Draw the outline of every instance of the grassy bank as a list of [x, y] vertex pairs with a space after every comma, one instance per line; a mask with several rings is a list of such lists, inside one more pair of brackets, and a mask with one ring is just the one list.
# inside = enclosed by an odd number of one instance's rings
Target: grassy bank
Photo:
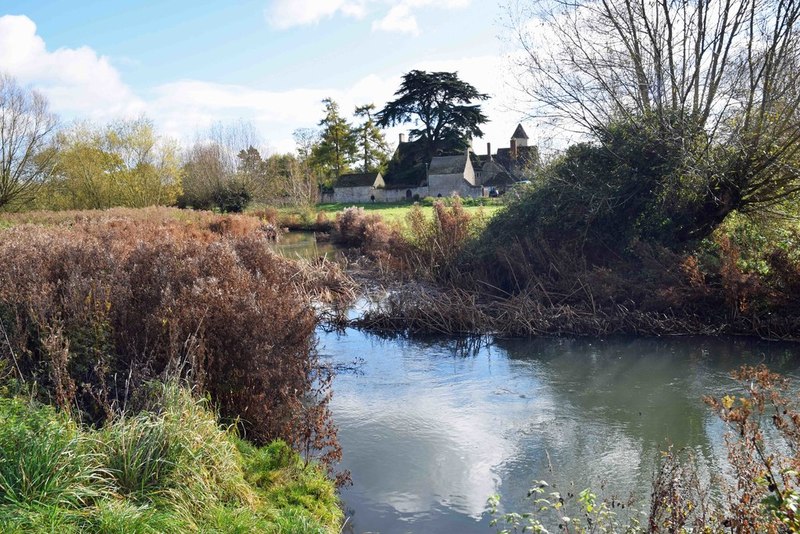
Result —
[[8, 533], [37, 532], [171, 533], [194, 532], [276, 532], [314, 533], [337, 532], [342, 516], [332, 483], [324, 469], [314, 464], [307, 465], [282, 440], [258, 448], [238, 438], [232, 430], [221, 429], [212, 410], [175, 386], [154, 386], [148, 409], [131, 416], [120, 415], [97, 430], [81, 427], [64, 413], [26, 398], [0, 398], [0, 531]]

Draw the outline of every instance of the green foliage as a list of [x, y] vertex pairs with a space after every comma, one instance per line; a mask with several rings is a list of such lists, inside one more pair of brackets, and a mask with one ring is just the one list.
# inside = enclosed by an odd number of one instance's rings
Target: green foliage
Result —
[[354, 112], [355, 116], [365, 118], [364, 122], [354, 128], [354, 134], [357, 140], [357, 159], [361, 164], [361, 172], [381, 172], [385, 173], [387, 164], [389, 159], [389, 147], [381, 130], [377, 127], [372, 114], [375, 108], [374, 104], [370, 104], [357, 107]]
[[352, 127], [340, 113], [338, 104], [330, 98], [326, 98], [322, 102], [325, 106], [325, 116], [318, 125], [322, 127], [319, 142], [312, 148], [311, 160], [314, 165], [319, 168], [330, 183], [341, 175], [348, 172], [356, 154], [356, 137]]
[[488, 120], [482, 112], [480, 105], [471, 103], [488, 99], [488, 95], [478, 92], [475, 87], [459, 79], [456, 72], [430, 72], [414, 70], [403, 75], [403, 82], [395, 94], [396, 100], [387, 103], [377, 115], [379, 126], [384, 127], [410, 123], [421, 126], [410, 130], [410, 140], [420, 140], [427, 161], [437, 154], [460, 152], [467, 147], [469, 138], [483, 136], [480, 126]]
[[91, 449], [91, 442], [82, 435], [74, 422], [49, 407], [41, 407], [20, 399], [10, 399], [0, 398], [0, 501], [0, 506], [49, 506], [74, 507], [88, 503], [104, 489], [100, 476], [98, 457]]
[[37, 202], [39, 207], [54, 209], [102, 209], [116, 206], [137, 207], [174, 204], [182, 189], [182, 172], [178, 160], [178, 148], [174, 141], [157, 136], [151, 120], [141, 119], [116, 122], [101, 128], [86, 124], [80, 124], [60, 134], [54, 175], [44, 184], [44, 189]]
[[674, 247], [681, 245], [687, 226], [691, 226], [691, 210], [697, 198], [690, 178], [682, 175], [680, 146], [687, 140], [675, 140], [667, 136], [655, 123], [644, 130], [634, 123], [620, 122], [599, 133], [601, 143], [583, 143], [572, 146], [543, 172], [540, 186], [520, 190], [518, 200], [512, 201], [504, 214], [493, 221], [487, 232], [486, 242], [506, 242], [536, 233], [551, 244], [566, 243], [602, 254], [618, 254], [638, 240]]
[[531, 502], [531, 511], [524, 513], [512, 512], [503, 514], [499, 512], [500, 499], [497, 494], [489, 498], [490, 514], [495, 517], [491, 522], [492, 526], [503, 525], [503, 529], [497, 530], [501, 534], [507, 534], [519, 532], [548, 533], [548, 526], [557, 525], [558, 530], [574, 534], [607, 533], [631, 534], [644, 532], [639, 520], [640, 513], [629, 508], [626, 514], [629, 518], [621, 521], [614, 509], [620, 503], [599, 501], [597, 495], [587, 488], [577, 493], [569, 492], [565, 495], [551, 487], [546, 481], [540, 481], [528, 491], [528, 496]]
[[108, 533], [257, 532], [335, 532], [342, 518], [332, 481], [327, 478], [323, 467], [306, 463], [282, 441], [259, 448], [218, 427], [217, 419], [204, 402], [194, 400], [188, 392], [175, 386], [153, 385], [150, 410], [113, 420], [100, 430], [83, 429], [51, 408], [18, 399], [0, 399], [0, 529], [4, 532], [104, 532]]
[[246, 184], [240, 180], [231, 180], [222, 185], [213, 192], [213, 198], [215, 205], [223, 213], [242, 213], [250, 202], [251, 196], [250, 192]]
[[227, 164], [226, 148], [216, 143], [196, 144], [190, 152], [188, 160], [184, 166], [184, 190], [177, 203], [182, 207], [191, 207], [195, 209], [216, 209], [223, 213], [242, 213], [255, 193], [262, 193], [266, 179], [266, 165], [257, 150], [251, 146], [246, 150], [240, 151], [237, 157], [238, 167], [234, 169]]

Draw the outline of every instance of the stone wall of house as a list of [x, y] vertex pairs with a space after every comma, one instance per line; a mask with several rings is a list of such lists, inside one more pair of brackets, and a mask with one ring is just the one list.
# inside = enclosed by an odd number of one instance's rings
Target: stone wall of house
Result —
[[376, 196], [376, 201], [381, 202], [397, 202], [412, 199], [415, 195], [419, 195], [419, 198], [424, 198], [425, 196], [429, 196], [428, 187], [412, 187], [408, 188], [377, 189], [378, 193]]
[[433, 175], [429, 176], [429, 196], [438, 197], [438, 196], [447, 197], [457, 194], [462, 197], [478, 197], [482, 196], [482, 187], [478, 186], [473, 186], [465, 180], [464, 174]]
[[429, 177], [429, 187], [390, 188], [392, 189], [374, 188], [370, 186], [354, 187], [343, 187], [335, 188], [334, 193], [324, 193], [320, 202], [353, 203], [390, 202], [399, 202], [413, 199], [417, 194], [419, 198], [429, 197], [449, 197], [456, 194], [464, 198], [470, 197], [475, 198], [488, 195], [486, 188], [479, 186], [472, 186], [464, 179], [462, 174], [455, 174], [451, 175], [436, 175]]
[[335, 202], [342, 203], [350, 202], [355, 203], [366, 203], [371, 202], [371, 197], [375, 196], [377, 200], [378, 190], [371, 186], [360, 186], [358, 187], [336, 187], [334, 190], [334, 194]]
[[419, 195], [419, 199], [429, 195], [429, 187], [416, 187], [392, 189], [376, 188], [369, 186], [361, 187], [341, 187], [335, 188], [333, 195], [323, 195], [323, 202], [352, 203], [391, 202], [398, 202], [413, 199], [415, 195]]

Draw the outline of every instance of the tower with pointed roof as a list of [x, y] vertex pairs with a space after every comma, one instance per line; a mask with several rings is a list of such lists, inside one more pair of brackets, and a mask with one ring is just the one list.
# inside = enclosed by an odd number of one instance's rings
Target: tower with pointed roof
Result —
[[518, 124], [511, 138], [512, 143], [516, 145], [516, 147], [528, 147], [528, 137], [526, 133], [521, 124]]

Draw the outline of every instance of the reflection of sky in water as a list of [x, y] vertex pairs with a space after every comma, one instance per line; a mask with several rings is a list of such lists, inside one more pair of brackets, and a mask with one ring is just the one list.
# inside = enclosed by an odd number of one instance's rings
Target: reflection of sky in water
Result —
[[320, 334], [320, 353], [335, 363], [348, 364], [361, 357], [357, 372], [341, 372], [335, 380], [332, 406], [344, 452], [343, 468], [351, 470], [354, 486], [343, 491], [343, 499], [354, 514], [351, 525], [354, 532], [491, 532], [485, 514], [487, 497], [499, 491], [507, 508], [522, 510], [527, 491], [533, 481], [545, 478], [567, 489], [569, 481], [598, 490], [602, 484], [607, 494], [627, 498], [630, 494], [649, 495], [651, 477], [659, 451], [666, 447], [668, 439], [678, 447], [688, 446], [713, 469], [717, 469], [723, 426], [702, 406], [701, 395], [728, 391], [732, 383], [726, 373], [746, 360], [753, 364], [765, 358], [773, 367], [794, 371], [787, 362], [795, 347], [733, 340], [682, 339], [678, 340], [626, 339], [607, 341], [549, 339], [498, 341], [491, 347], [463, 356], [447, 341], [383, 340], [349, 330], [346, 335]]

